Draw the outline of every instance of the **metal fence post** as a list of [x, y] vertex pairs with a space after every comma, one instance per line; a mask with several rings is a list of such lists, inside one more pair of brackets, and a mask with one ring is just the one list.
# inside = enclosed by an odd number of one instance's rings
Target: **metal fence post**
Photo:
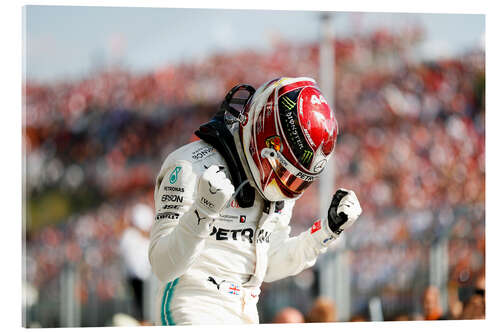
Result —
[[[320, 295], [331, 297], [337, 305], [338, 320], [343, 321], [349, 320], [350, 316], [350, 273], [349, 269], [348, 255], [345, 249], [345, 240], [339, 240], [337, 245], [335, 254], [329, 255], [323, 259], [319, 268], [320, 280]], [[319, 79], [322, 92], [330, 106], [334, 109], [335, 103], [335, 50], [334, 45], [335, 39], [331, 13], [326, 12], [321, 14], [321, 31]], [[334, 191], [335, 181], [335, 169], [334, 160], [332, 157], [327, 164], [319, 182], [320, 216], [325, 216], [329, 206]]]
[[59, 314], [61, 327], [80, 327], [80, 306], [79, 301], [75, 294], [78, 278], [75, 266], [70, 263], [63, 268], [60, 280], [61, 289], [60, 296], [61, 297]]
[[445, 235], [447, 236], [440, 237], [432, 246], [430, 250], [430, 284], [437, 287], [440, 291], [440, 295], [441, 305], [444, 313], [446, 313], [448, 308], [447, 281], [448, 283], [448, 244], [449, 236]]

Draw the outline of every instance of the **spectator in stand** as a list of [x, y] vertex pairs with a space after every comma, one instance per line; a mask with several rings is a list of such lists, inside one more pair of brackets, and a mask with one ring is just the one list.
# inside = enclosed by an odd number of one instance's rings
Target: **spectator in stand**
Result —
[[394, 321], [408, 321], [410, 320], [410, 316], [407, 314], [399, 314], [401, 315], [397, 315], [394, 319]]
[[461, 319], [485, 319], [485, 303], [484, 290], [476, 290], [475, 294], [470, 297], [465, 306], [462, 315]]
[[434, 286], [429, 286], [425, 291], [423, 297], [423, 312], [424, 320], [438, 320], [445, 319], [443, 316], [443, 310], [441, 304], [440, 297], [440, 293], [438, 288]]
[[463, 304], [460, 300], [458, 290], [459, 289], [454, 283], [448, 286], [448, 313], [449, 319], [456, 320], [461, 318], [463, 310]]
[[355, 315], [349, 320], [352, 322], [365, 322], [367, 321], [366, 317], [360, 314], [356, 315]]
[[318, 322], [335, 322], [337, 319], [336, 312], [336, 308], [334, 302], [329, 299], [325, 297], [318, 297], [315, 301], [310, 311], [306, 317], [306, 321], [309, 323]]
[[300, 311], [294, 308], [290, 307], [286, 307], [277, 313], [274, 318], [272, 322], [275, 323], [303, 323], [305, 322], [304, 317]]
[[485, 319], [485, 279], [484, 273], [478, 277], [475, 284], [475, 288], [474, 293], [465, 304], [461, 319]]

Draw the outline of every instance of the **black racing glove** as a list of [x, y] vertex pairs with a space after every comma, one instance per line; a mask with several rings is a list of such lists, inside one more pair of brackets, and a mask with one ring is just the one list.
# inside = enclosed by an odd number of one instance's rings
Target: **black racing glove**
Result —
[[330, 230], [334, 233], [338, 235], [344, 230], [350, 227], [358, 218], [362, 211], [358, 199], [353, 191], [342, 189], [338, 189], [334, 195], [328, 211], [328, 225]]

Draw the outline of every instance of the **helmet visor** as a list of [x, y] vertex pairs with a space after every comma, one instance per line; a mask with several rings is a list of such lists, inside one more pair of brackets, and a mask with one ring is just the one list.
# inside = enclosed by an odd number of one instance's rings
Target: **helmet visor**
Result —
[[319, 175], [315, 175], [303, 172], [298, 169], [289, 162], [287, 160], [280, 152], [270, 148], [264, 148], [261, 152], [261, 156], [267, 160], [271, 166], [276, 176], [285, 188], [286, 192], [291, 191], [294, 195], [291, 197], [295, 197], [301, 194], [309, 185], [313, 183], [315, 179], [319, 177]]

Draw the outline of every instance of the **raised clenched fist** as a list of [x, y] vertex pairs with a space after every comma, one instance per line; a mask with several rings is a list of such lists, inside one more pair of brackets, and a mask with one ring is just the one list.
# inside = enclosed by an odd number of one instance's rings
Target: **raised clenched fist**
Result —
[[344, 230], [350, 227], [355, 222], [362, 212], [362, 209], [353, 190], [340, 189], [334, 194], [328, 213], [328, 226], [332, 232], [338, 235]]
[[223, 208], [224, 208], [234, 192], [234, 187], [223, 171], [224, 167], [216, 165], [213, 165], [206, 170], [199, 179], [196, 203], [198, 211], [211, 218], [216, 218], [220, 213]]

